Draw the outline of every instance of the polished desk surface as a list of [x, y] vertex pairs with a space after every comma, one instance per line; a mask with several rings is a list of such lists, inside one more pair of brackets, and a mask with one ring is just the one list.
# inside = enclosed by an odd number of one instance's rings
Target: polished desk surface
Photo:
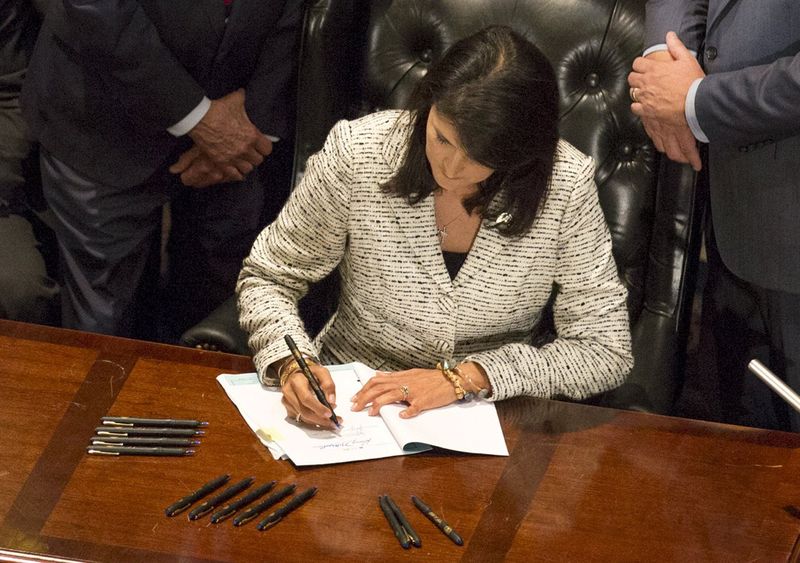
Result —
[[[275, 461], [253, 435], [215, 380], [218, 373], [252, 371], [249, 358], [0, 321], [0, 559], [33, 560], [44, 554], [58, 558], [105, 561], [396, 560], [424, 557], [436, 561], [553, 561], [783, 561], [797, 559], [800, 529], [800, 435], [764, 431], [535, 399], [515, 399], [497, 405], [511, 457], [426, 454], [314, 468], [297, 468], [287, 461]], [[253, 523], [235, 529], [230, 521], [217, 525], [164, 515], [165, 506], [220, 473], [232, 473], [232, 482], [246, 477], [320, 487], [317, 496], [270, 531], [258, 532]], [[84, 455], [85, 447], [100, 417], [106, 414], [206, 419], [211, 423], [196, 456], [187, 458], [108, 458]], [[403, 550], [390, 532], [376, 499], [380, 493], [391, 493], [422, 537], [421, 549]], [[455, 546], [409, 503], [411, 493], [421, 497], [465, 538], [464, 547]]]

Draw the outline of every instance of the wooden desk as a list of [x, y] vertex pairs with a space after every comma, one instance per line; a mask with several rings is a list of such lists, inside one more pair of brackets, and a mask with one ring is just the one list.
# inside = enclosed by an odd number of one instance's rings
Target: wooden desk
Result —
[[[312, 561], [403, 560], [425, 557], [433, 561], [555, 560], [592, 561], [783, 561], [797, 558], [800, 529], [800, 435], [762, 431], [533, 399], [516, 399], [498, 405], [511, 457], [426, 454], [300, 470], [287, 461], [275, 462], [252, 434], [214, 379], [220, 373], [252, 370], [247, 358], [0, 321], [0, 557], [36, 558], [36, 554], [101, 561], [248, 560]], [[209, 479], [227, 471], [237, 480], [247, 476], [320, 488], [317, 497], [270, 531], [258, 532], [252, 523], [237, 529], [228, 521], [219, 525], [163, 515], [165, 506]], [[210, 420], [207, 436], [192, 458], [107, 458], [88, 456], [83, 452], [100, 417], [106, 414], [198, 418]], [[421, 535], [423, 548], [404, 551], [392, 535], [376, 502], [380, 493], [391, 493]], [[465, 547], [456, 547], [411, 505], [409, 495], [417, 493], [465, 537]]]

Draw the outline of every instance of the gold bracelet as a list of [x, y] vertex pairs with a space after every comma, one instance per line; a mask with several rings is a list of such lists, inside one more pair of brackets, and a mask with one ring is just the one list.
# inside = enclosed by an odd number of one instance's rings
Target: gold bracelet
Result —
[[448, 360], [445, 359], [437, 363], [436, 368], [440, 370], [445, 377], [453, 385], [458, 402], [465, 402], [471, 400], [475, 394], [466, 392], [461, 384], [458, 377], [451, 366]]
[[279, 381], [280, 388], [284, 386], [289, 376], [290, 375], [299, 369], [299, 365], [297, 364], [296, 360], [292, 359], [281, 365], [278, 371]]
[[[278, 371], [279, 383], [280, 387], [284, 386], [290, 375], [300, 370], [299, 362], [293, 358], [291, 358], [279, 367]], [[302, 355], [308, 365], [317, 365], [316, 361], [305, 355]]]
[[457, 365], [453, 370], [458, 375], [470, 386], [472, 391], [477, 398], [484, 399], [489, 395], [489, 389], [480, 387], [476, 384], [473, 381], [469, 374], [461, 371]]

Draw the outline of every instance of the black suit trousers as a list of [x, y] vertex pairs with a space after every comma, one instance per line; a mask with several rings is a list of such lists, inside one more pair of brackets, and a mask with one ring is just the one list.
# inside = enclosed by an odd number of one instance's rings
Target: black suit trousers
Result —
[[[44, 195], [56, 218], [55, 228], [59, 244], [64, 288], [62, 295], [62, 321], [65, 327], [116, 335], [175, 342], [183, 331], [203, 318], [232, 294], [241, 265], [261, 227], [261, 216], [265, 195], [257, 173], [249, 174], [243, 182], [222, 184], [203, 189], [187, 188], [164, 166], [142, 184], [126, 188], [112, 187], [83, 176], [43, 150], [41, 158]], [[164, 204], [169, 204], [169, 233], [165, 268], [159, 268]]]
[[701, 353], [709, 353], [716, 361], [719, 406], [722, 421], [741, 425], [800, 432], [800, 415], [794, 411], [775, 393], [746, 368], [750, 360], [757, 358], [800, 394], [800, 295], [774, 290], [769, 290], [743, 280], [732, 273], [724, 264], [717, 249], [713, 229], [708, 228], [706, 240], [709, 272], [703, 296], [703, 311], [700, 347]]

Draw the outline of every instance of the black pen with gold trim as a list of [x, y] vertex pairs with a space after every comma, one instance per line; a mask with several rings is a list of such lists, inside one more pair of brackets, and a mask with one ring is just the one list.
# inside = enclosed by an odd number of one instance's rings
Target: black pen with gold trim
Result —
[[333, 409], [323, 392], [318, 381], [310, 369], [303, 356], [290, 335], [285, 335], [284, 339], [300, 369], [306, 378], [316, 397], [321, 404], [330, 410], [331, 414], [329, 418], [334, 423], [337, 428], [341, 426]]
[[461, 547], [463, 544], [463, 540], [458, 533], [456, 533], [451, 526], [435, 513], [434, 513], [430, 507], [417, 497], [412, 495], [411, 499], [415, 506], [429, 519], [449, 538], [455, 543]]
[[282, 500], [293, 493], [296, 487], [296, 484], [290, 484], [277, 491], [258, 504], [246, 510], [233, 519], [233, 525], [237, 527], [243, 525]]

